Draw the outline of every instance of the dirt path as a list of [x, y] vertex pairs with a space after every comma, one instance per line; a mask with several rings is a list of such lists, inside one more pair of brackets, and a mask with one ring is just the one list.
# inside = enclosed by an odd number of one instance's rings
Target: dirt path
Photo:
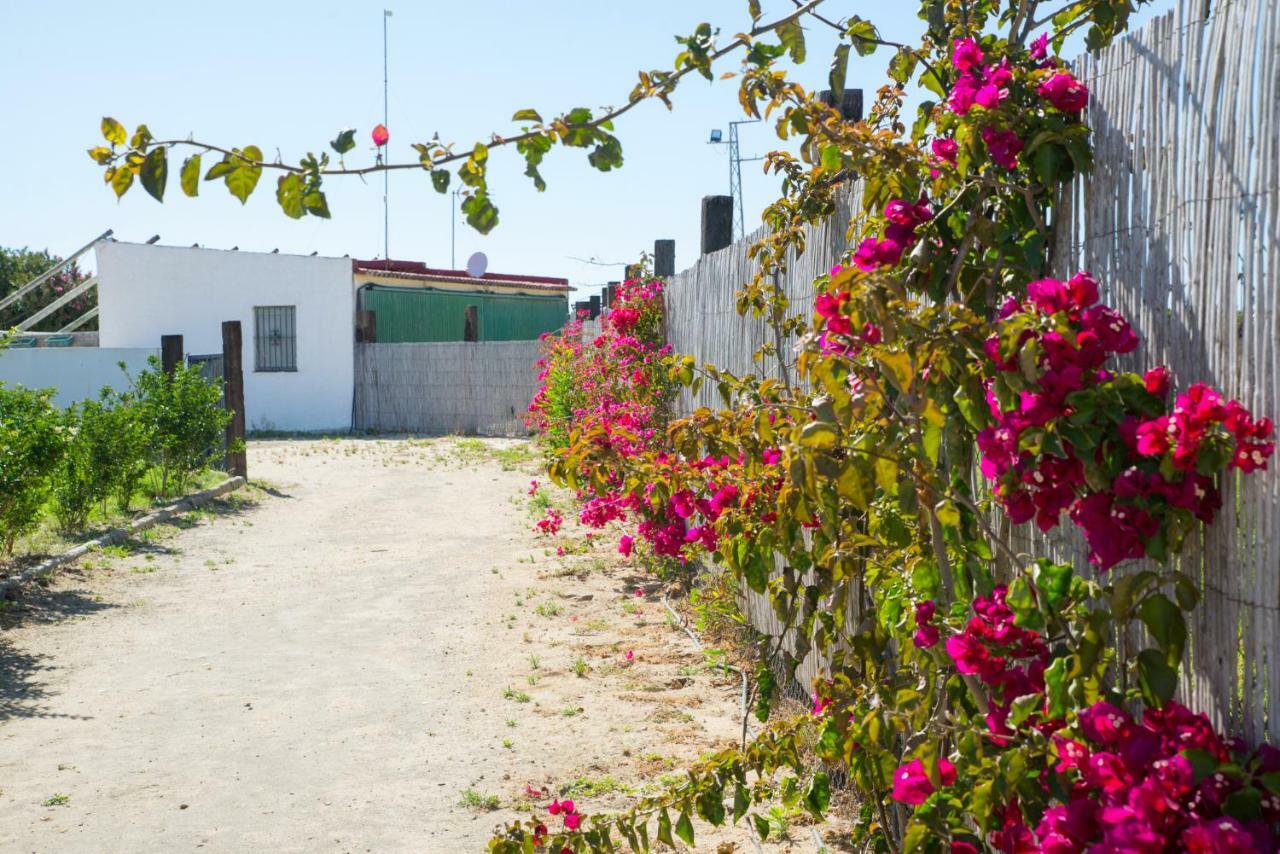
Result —
[[582, 539], [559, 563], [533, 535], [522, 497], [529, 479], [511, 443], [433, 442], [341, 441], [253, 443], [250, 472], [271, 487], [248, 506], [213, 515], [127, 555], [107, 556], [61, 579], [5, 619], [16, 626], [0, 633], [0, 851], [479, 851], [495, 825], [553, 794], [569, 791], [588, 809], [617, 805], [709, 747], [733, 740], [738, 712], [735, 681], [708, 673], [655, 601], [633, 598], [635, 581], [621, 576]]

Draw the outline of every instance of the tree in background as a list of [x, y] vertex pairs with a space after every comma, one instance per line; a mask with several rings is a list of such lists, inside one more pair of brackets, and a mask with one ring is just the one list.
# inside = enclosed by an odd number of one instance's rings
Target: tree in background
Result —
[[[40, 308], [47, 305], [90, 277], [74, 261], [33, 291], [12, 305], [0, 310], [0, 329], [6, 329], [14, 326]], [[0, 300], [63, 260], [45, 250], [37, 251], [26, 248], [17, 249], [0, 247]], [[97, 289], [91, 289], [37, 324], [33, 331], [57, 331], [97, 304]], [[81, 331], [97, 331], [97, 318], [92, 318], [81, 327]]]

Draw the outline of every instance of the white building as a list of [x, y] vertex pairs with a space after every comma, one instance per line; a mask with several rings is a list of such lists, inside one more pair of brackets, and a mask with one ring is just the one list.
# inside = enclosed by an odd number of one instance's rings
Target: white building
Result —
[[354, 291], [351, 259], [104, 242], [97, 246], [100, 348], [158, 348], [160, 334], [182, 334], [186, 353], [192, 356], [222, 353], [221, 323], [230, 320], [241, 321], [246, 418], [248, 430], [347, 431], [352, 425], [354, 382]]

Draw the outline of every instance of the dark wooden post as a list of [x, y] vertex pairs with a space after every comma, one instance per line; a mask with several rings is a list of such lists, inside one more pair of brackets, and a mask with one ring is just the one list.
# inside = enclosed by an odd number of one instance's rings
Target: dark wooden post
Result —
[[474, 305], [469, 305], [465, 307], [464, 316], [464, 335], [463, 340], [466, 342], [478, 342], [478, 306]]
[[675, 276], [675, 241], [671, 239], [659, 239], [654, 241], [654, 275], [659, 278], [669, 278]]
[[358, 343], [376, 343], [377, 338], [376, 327], [376, 312], [369, 310], [362, 310], [357, 312], [356, 321], [356, 339]]
[[864, 107], [863, 100], [863, 90], [856, 88], [843, 90], [839, 105], [831, 90], [823, 90], [819, 92], [818, 100], [827, 105], [839, 109], [843, 120], [856, 122], [862, 120]]
[[244, 446], [246, 428], [245, 417], [241, 325], [239, 321], [225, 321], [221, 325], [223, 350], [224, 404], [232, 416], [226, 427], [226, 441], [227, 445], [226, 464], [228, 475], [247, 478], [247, 455]]
[[161, 362], [163, 371], [168, 377], [172, 378], [178, 366], [182, 363], [184, 347], [183, 335], [162, 335], [161, 340]]
[[601, 310], [601, 296], [597, 294], [589, 297], [589, 307], [591, 319], [596, 319], [600, 316]]
[[701, 254], [707, 254], [729, 246], [732, 242], [733, 216], [733, 196], [703, 196], [701, 214]]

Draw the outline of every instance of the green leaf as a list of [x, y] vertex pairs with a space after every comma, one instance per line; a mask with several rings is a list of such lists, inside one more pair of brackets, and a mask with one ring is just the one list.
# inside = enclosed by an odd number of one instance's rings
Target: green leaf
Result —
[[512, 121], [530, 121], [541, 124], [543, 120], [541, 116], [536, 110], [525, 108], [517, 111], [512, 117]]
[[431, 171], [431, 178], [434, 189], [439, 193], [447, 193], [450, 184], [451, 173], [444, 169], [439, 169]]
[[791, 58], [795, 63], [800, 64], [805, 61], [806, 50], [804, 33], [798, 19], [794, 19], [781, 23], [776, 28], [776, 32], [782, 45], [786, 48]]
[[161, 146], [152, 149], [144, 159], [139, 172], [139, 177], [144, 189], [158, 201], [162, 202], [167, 183], [167, 156], [165, 147]]
[[261, 176], [262, 167], [256, 164], [262, 161], [262, 152], [258, 147], [250, 145], [238, 153], [231, 159], [231, 169], [225, 176], [225, 183], [229, 191], [244, 204], [253, 192]]
[[1044, 697], [1037, 693], [1018, 696], [1012, 703], [1008, 723], [1011, 728], [1015, 728], [1026, 720], [1032, 715], [1040, 711]]
[[341, 156], [355, 147], [355, 142], [354, 138], [356, 131], [353, 127], [340, 131], [334, 139], [329, 143], [332, 149]]
[[696, 807], [699, 816], [714, 826], [719, 826], [724, 823], [725, 811], [723, 800], [723, 792], [719, 786], [712, 786], [703, 791], [697, 798]]
[[834, 144], [822, 146], [821, 153], [821, 167], [828, 172], [838, 172], [842, 166], [842, 155], [839, 146]]
[[461, 207], [468, 224], [482, 234], [487, 234], [498, 224], [498, 209], [489, 200], [486, 192], [478, 191], [463, 200]]
[[201, 154], [194, 154], [186, 159], [183, 164], [180, 175], [180, 184], [183, 191], [188, 197], [194, 197], [198, 195], [201, 161]]
[[746, 813], [750, 805], [750, 800], [749, 793], [746, 787], [739, 783], [735, 788], [732, 821], [736, 824]]
[[1068, 698], [1066, 677], [1071, 658], [1064, 656], [1054, 660], [1050, 666], [1046, 668], [1044, 676], [1046, 685], [1047, 715], [1051, 718], [1061, 717], [1067, 713]]
[[909, 47], [902, 47], [894, 56], [889, 65], [888, 72], [891, 78], [900, 84], [905, 85], [913, 76], [918, 60], [916, 52]]
[[1037, 630], [1044, 628], [1044, 621], [1037, 604], [1031, 585], [1024, 575], [1019, 575], [1010, 583], [1006, 597], [1006, 602], [1015, 614], [1015, 624], [1022, 627]]
[[758, 21], [762, 15], [761, 5], [759, 0], [748, 0], [748, 7], [749, 13], [753, 22]]
[[660, 842], [674, 848], [675, 844], [672, 832], [672, 827], [670, 818], [667, 810], [664, 807], [659, 814], [657, 824], [656, 839]]
[[694, 843], [694, 831], [689, 814], [687, 810], [682, 810], [675, 827], [675, 834], [688, 845], [692, 846]]
[[752, 814], [751, 818], [758, 836], [763, 841], [768, 838], [769, 830], [769, 824], [767, 820], [758, 814]]
[[304, 182], [302, 176], [297, 173], [287, 173], [278, 178], [277, 195], [277, 201], [286, 215], [295, 219], [301, 218], [307, 213], [302, 200], [304, 189]]
[[133, 171], [126, 166], [123, 165], [116, 168], [113, 174], [110, 182], [111, 186], [118, 198], [122, 197], [129, 189], [133, 183], [134, 177]]
[[1138, 609], [1139, 616], [1166, 655], [1169, 664], [1174, 665], [1181, 659], [1186, 639], [1186, 624], [1181, 610], [1162, 593], [1155, 593], [1142, 601]]
[[821, 819], [825, 813], [830, 803], [830, 786], [828, 775], [820, 771], [815, 773], [806, 792], [804, 797], [806, 808], [817, 818]]
[[1140, 652], [1137, 661], [1139, 684], [1144, 698], [1148, 704], [1158, 707], [1163, 706], [1175, 693], [1177, 685], [1177, 673], [1165, 660], [1160, 651], [1149, 649]]
[[302, 201], [303, 205], [309, 214], [322, 218], [330, 218], [330, 213], [324, 193], [317, 188], [319, 187], [313, 187], [303, 194]]
[[879, 32], [872, 23], [857, 16], [851, 16], [845, 33], [851, 38], [854, 47], [860, 56], [868, 56], [874, 53], [879, 46]]
[[129, 141], [130, 148], [141, 150], [145, 150], [154, 139], [148, 127], [144, 124], [139, 124]]
[[103, 117], [101, 123], [101, 131], [104, 139], [113, 145], [125, 145], [127, 134], [123, 125], [113, 118], [109, 117]]
[[800, 446], [820, 450], [830, 450], [836, 446], [838, 435], [835, 425], [825, 421], [814, 421], [806, 424], [801, 431], [799, 441]]
[[837, 46], [834, 52], [829, 74], [829, 86], [832, 93], [833, 102], [838, 108], [842, 102], [847, 76], [847, 72], [850, 44], [842, 43]]

